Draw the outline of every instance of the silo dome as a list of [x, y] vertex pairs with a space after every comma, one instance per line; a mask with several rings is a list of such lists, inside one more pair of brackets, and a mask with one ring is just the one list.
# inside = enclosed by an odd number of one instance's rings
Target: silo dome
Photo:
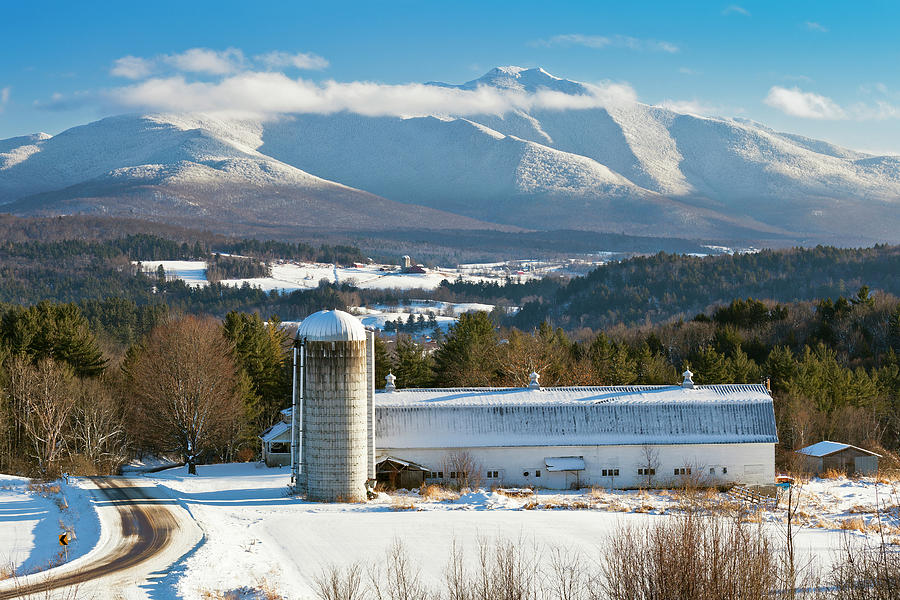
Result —
[[298, 340], [304, 339], [308, 341], [366, 341], [366, 331], [360, 320], [346, 312], [339, 310], [322, 310], [309, 316], [301, 322], [296, 335]]

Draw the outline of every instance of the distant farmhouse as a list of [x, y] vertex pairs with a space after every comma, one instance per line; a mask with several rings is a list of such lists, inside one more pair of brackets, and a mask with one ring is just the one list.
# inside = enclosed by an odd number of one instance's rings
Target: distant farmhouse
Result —
[[[359, 448], [370, 463], [369, 478], [399, 487], [416, 487], [424, 483], [466, 480], [486, 485], [531, 486], [558, 489], [591, 486], [622, 488], [679, 484], [687, 480], [700, 484], [738, 483], [765, 486], [775, 480], [774, 459], [777, 437], [772, 398], [764, 385], [694, 385], [689, 371], [679, 386], [541, 387], [536, 373], [527, 388], [395, 389], [393, 376], [389, 374], [386, 389], [375, 391], [372, 373], [368, 373], [369, 390], [356, 390], [347, 395], [348, 406], [363, 403], [358, 426], [371, 432], [375, 447]], [[340, 423], [314, 422], [304, 430], [302, 416], [321, 393], [332, 396], [340, 374], [332, 371], [322, 392], [305, 385], [298, 393], [298, 435], [312, 435], [311, 427], [321, 427], [341, 451], [346, 445]], [[283, 420], [262, 435], [265, 461], [271, 465], [290, 463], [292, 408], [283, 412]], [[329, 355], [340, 355], [340, 339], [365, 340], [371, 335], [355, 317], [342, 313], [334, 317], [334, 342], [329, 347]], [[298, 469], [311, 468], [312, 455], [295, 456]], [[328, 314], [342, 311], [321, 311], [316, 322], [320, 329]], [[365, 439], [356, 431], [349, 438]]]

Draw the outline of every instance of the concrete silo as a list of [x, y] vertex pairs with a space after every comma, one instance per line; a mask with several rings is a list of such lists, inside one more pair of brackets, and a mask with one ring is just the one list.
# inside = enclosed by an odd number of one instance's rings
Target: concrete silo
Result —
[[367, 332], [359, 320], [346, 312], [335, 310], [317, 312], [303, 320], [297, 332], [299, 359], [296, 363], [296, 393], [294, 456], [296, 491], [306, 494], [308, 500], [359, 502], [366, 499], [366, 481], [373, 476], [374, 456], [373, 431], [374, 419], [370, 388], [372, 376], [367, 356], [372, 332]]

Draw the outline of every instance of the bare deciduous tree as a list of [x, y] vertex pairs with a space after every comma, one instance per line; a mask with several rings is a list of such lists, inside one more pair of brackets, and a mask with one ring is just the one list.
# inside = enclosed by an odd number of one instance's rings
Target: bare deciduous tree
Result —
[[40, 360], [35, 366], [24, 356], [17, 356], [8, 361], [9, 392], [13, 400], [15, 417], [20, 423], [26, 442], [38, 464], [42, 473], [47, 474], [54, 468], [66, 445], [66, 429], [69, 417], [73, 409], [75, 392], [74, 377], [68, 367], [49, 358]]
[[84, 379], [81, 383], [73, 408], [71, 428], [73, 449], [96, 465], [104, 465], [111, 470], [120, 465], [126, 453], [126, 438], [123, 414], [118, 404], [103, 381], [96, 379]]
[[641, 449], [641, 468], [643, 469], [646, 480], [646, 484], [648, 488], [652, 487], [652, 479], [660, 465], [659, 452], [658, 448], [648, 444], [644, 444]]
[[196, 463], [204, 453], [227, 441], [228, 434], [234, 431], [233, 422], [244, 414], [238, 388], [236, 369], [230, 350], [219, 323], [214, 320], [189, 316], [159, 326], [150, 333], [128, 368], [129, 383], [136, 402], [132, 421], [139, 427], [139, 435], [151, 446], [161, 450], [179, 452], [188, 466], [189, 473], [196, 474]]
[[444, 460], [443, 465], [444, 472], [449, 477], [454, 480], [459, 488], [471, 488], [480, 485], [482, 480], [482, 465], [476, 460], [472, 454], [463, 450], [450, 452]]

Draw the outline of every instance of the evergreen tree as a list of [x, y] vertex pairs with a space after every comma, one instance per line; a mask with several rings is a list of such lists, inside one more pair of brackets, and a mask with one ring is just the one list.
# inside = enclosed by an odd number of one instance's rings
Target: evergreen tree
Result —
[[691, 364], [695, 383], [700, 384], [714, 384], [729, 383], [730, 374], [724, 355], [720, 354], [711, 346], [706, 345], [700, 351], [693, 354]]
[[393, 365], [385, 343], [382, 337], [376, 336], [374, 342], [375, 376], [375, 387], [381, 389], [385, 387], [386, 383], [386, 376], [393, 370]]
[[396, 351], [396, 358], [394, 370], [394, 374], [397, 378], [396, 383], [397, 388], [413, 388], [428, 387], [433, 379], [432, 361], [430, 356], [424, 352], [423, 348], [407, 335], [398, 336]]
[[459, 321], [450, 328], [448, 335], [444, 342], [437, 350], [434, 355], [436, 366], [436, 383], [442, 387], [463, 386], [488, 386], [494, 384], [498, 378], [499, 366], [497, 358], [497, 337], [493, 324], [484, 312], [461, 314]]

